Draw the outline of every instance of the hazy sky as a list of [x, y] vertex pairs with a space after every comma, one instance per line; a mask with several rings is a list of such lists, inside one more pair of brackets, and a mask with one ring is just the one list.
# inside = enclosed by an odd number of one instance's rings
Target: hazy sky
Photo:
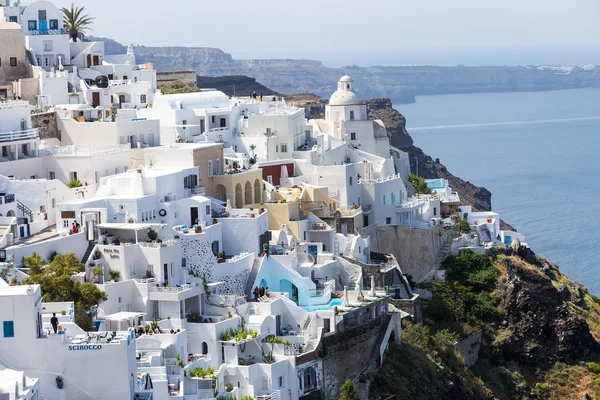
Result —
[[[188, 0], [170, 1], [148, 0], [75, 0], [77, 5], [85, 5], [88, 13], [97, 17], [91, 34], [113, 38], [124, 44], [200, 46], [220, 48], [238, 58], [320, 58], [328, 65], [444, 64], [449, 65], [459, 64], [600, 63], [600, 0], [300, 0]], [[58, 6], [68, 6], [72, 0], [52, 0]]]

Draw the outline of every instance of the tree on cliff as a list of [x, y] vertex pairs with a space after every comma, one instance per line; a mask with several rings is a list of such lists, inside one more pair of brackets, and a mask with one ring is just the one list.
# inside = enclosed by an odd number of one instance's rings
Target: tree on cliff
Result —
[[95, 17], [91, 17], [87, 14], [83, 14], [85, 7], [77, 7], [72, 3], [70, 8], [60, 8], [64, 15], [63, 20], [63, 27], [69, 31], [69, 35], [73, 42], [77, 42], [78, 37], [80, 32], [83, 32], [89, 29]]
[[23, 279], [23, 284], [40, 284], [43, 302], [64, 302], [73, 301], [75, 305], [75, 323], [85, 330], [92, 330], [92, 319], [88, 311], [92, 307], [107, 299], [106, 294], [90, 282], [81, 283], [73, 279], [73, 275], [84, 270], [84, 266], [74, 253], [57, 254], [48, 266], [41, 257], [34, 253], [33, 255], [24, 259], [24, 264], [29, 270], [29, 276]]

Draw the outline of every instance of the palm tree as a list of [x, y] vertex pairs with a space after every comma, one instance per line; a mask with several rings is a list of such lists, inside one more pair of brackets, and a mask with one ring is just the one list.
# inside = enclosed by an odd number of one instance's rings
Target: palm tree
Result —
[[253, 156], [254, 159], [255, 157], [255, 151], [256, 147], [253, 143], [251, 146], [250, 144], [250, 148], [252, 152]]
[[73, 42], [77, 42], [78, 37], [79, 33], [87, 30], [92, 23], [95, 17], [90, 17], [89, 15], [83, 14], [85, 7], [76, 7], [72, 2], [70, 9], [66, 8], [60, 8], [64, 15], [63, 22], [63, 27], [69, 31], [69, 35]]

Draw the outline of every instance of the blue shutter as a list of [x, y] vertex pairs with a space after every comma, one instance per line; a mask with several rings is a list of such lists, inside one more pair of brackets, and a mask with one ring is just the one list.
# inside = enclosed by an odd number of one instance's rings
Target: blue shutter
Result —
[[3, 321], [3, 326], [4, 338], [13, 338], [14, 336], [14, 322], [12, 321]]

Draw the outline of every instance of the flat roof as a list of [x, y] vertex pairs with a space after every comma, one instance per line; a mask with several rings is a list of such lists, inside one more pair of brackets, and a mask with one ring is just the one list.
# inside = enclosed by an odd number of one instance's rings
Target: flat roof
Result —
[[[145, 151], [150, 151], [162, 149], [177, 150], [189, 150], [213, 147], [223, 146], [223, 143], [211, 142], [196, 142], [194, 143], [178, 143], [153, 147], [146, 148]], [[192, 125], [184, 125], [189, 127]]]
[[140, 312], [120, 312], [104, 316], [106, 320], [115, 321], [121, 321], [146, 315], [146, 313]]
[[40, 290], [40, 285], [17, 285], [19, 286], [14, 286], [0, 287], [0, 296], [6, 296], [27, 295], [32, 294], [39, 290]]
[[112, 229], [129, 230], [134, 231], [156, 227], [163, 227], [167, 224], [153, 223], [144, 224], [140, 223], [104, 223], [96, 225], [99, 229]]

